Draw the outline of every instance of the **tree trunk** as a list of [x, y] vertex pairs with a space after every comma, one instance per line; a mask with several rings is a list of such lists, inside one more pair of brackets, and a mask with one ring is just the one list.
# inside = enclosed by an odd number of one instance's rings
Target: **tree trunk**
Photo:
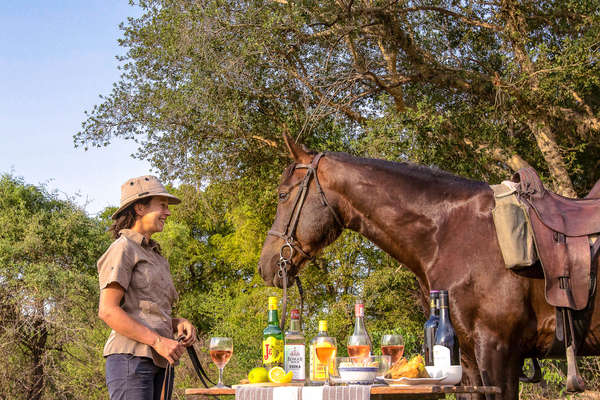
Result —
[[30, 338], [30, 343], [27, 344], [32, 354], [32, 358], [33, 368], [31, 380], [31, 385], [29, 389], [27, 399], [32, 400], [41, 400], [44, 388], [44, 364], [43, 355], [45, 354], [48, 331], [43, 318], [38, 318], [33, 325], [34, 327], [33, 334]]
[[554, 191], [558, 194], [568, 197], [575, 198], [577, 197], [573, 184], [569, 176], [558, 145], [555, 140], [552, 132], [546, 121], [539, 119], [529, 121], [528, 125], [536, 140], [539, 148], [548, 166], [554, 185]]

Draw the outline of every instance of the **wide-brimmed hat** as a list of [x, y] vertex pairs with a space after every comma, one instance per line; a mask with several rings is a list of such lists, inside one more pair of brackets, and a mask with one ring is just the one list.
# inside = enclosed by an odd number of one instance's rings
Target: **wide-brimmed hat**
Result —
[[181, 200], [175, 196], [168, 193], [166, 189], [156, 177], [149, 175], [128, 179], [121, 187], [121, 196], [119, 209], [112, 215], [112, 219], [116, 219], [119, 213], [137, 200], [154, 196], [160, 196], [168, 198], [169, 204], [177, 204], [181, 203]]

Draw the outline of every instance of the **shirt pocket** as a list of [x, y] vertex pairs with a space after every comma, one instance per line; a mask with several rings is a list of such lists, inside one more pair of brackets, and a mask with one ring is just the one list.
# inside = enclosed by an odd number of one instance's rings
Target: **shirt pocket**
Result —
[[133, 270], [130, 285], [134, 288], [138, 289], [142, 289], [148, 287], [151, 281], [151, 274], [152, 272], [147, 263], [138, 263]]
[[168, 320], [161, 310], [158, 304], [152, 301], [140, 300], [139, 305], [142, 319], [154, 326], [158, 322], [164, 323], [169, 321]]

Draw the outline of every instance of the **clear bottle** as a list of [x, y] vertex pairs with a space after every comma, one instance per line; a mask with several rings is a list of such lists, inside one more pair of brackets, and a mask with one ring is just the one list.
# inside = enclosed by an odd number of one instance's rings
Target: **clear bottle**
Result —
[[293, 371], [293, 376], [292, 381], [295, 382], [301, 383], [305, 382], [305, 340], [300, 322], [300, 314], [298, 309], [292, 309], [290, 315], [290, 326], [285, 335], [284, 360], [285, 367], [284, 368], [286, 372]]
[[275, 366], [283, 367], [284, 355], [284, 339], [283, 334], [279, 326], [277, 302], [277, 297], [268, 297], [268, 326], [263, 330], [262, 353], [263, 366], [268, 370]]
[[448, 294], [447, 290], [440, 290], [440, 311], [439, 322], [435, 337], [433, 352], [434, 365], [437, 367], [444, 367], [460, 365], [460, 352], [458, 340], [450, 320]]
[[361, 299], [356, 299], [355, 306], [355, 324], [353, 333], [348, 338], [347, 345], [348, 355], [351, 357], [356, 357], [364, 359], [368, 358], [370, 356], [372, 348], [372, 342], [365, 326], [364, 319], [364, 304]]
[[433, 354], [433, 348], [437, 329], [439, 322], [439, 290], [432, 290], [430, 293], [430, 315], [424, 326], [424, 351], [425, 365], [430, 366], [434, 365]]
[[[317, 337], [321, 336], [326, 337], [328, 336], [328, 329], [326, 320], [319, 320], [319, 331], [316, 337], [311, 340], [309, 348], [309, 380], [311, 384], [316, 385], [323, 385], [328, 377], [326, 373], [325, 364], [320, 362], [316, 355], [316, 351]], [[329, 367], [330, 371], [335, 361], [332, 362]], [[335, 355], [332, 359], [335, 360]]]

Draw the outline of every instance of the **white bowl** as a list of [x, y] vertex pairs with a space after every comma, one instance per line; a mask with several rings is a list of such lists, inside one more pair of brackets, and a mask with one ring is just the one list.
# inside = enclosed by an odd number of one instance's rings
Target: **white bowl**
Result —
[[425, 366], [426, 370], [431, 378], [438, 378], [443, 376], [444, 375], [443, 372], [444, 372], [442, 368], [434, 366]]
[[346, 382], [366, 383], [369, 384], [373, 382], [377, 374], [378, 368], [376, 367], [365, 367], [356, 366], [352, 367], [338, 367], [339, 374], [342, 380]]
[[444, 367], [428, 366], [425, 367], [429, 375], [433, 378], [437, 378], [445, 376], [447, 377], [438, 384], [443, 385], [454, 385], [460, 382], [462, 378], [462, 366], [458, 365], [459, 366], [448, 366]]
[[454, 366], [444, 367], [444, 375], [447, 375], [447, 378], [444, 379], [441, 383], [441, 384], [446, 385], [453, 385], [457, 384], [461, 381], [462, 377], [462, 366], [458, 365], [459, 366]]
[[364, 357], [336, 357], [335, 368], [330, 372], [330, 376], [334, 378], [338, 378], [345, 383], [372, 384], [377, 376], [383, 376], [386, 371], [389, 370], [391, 359], [390, 355], [376, 355]]

